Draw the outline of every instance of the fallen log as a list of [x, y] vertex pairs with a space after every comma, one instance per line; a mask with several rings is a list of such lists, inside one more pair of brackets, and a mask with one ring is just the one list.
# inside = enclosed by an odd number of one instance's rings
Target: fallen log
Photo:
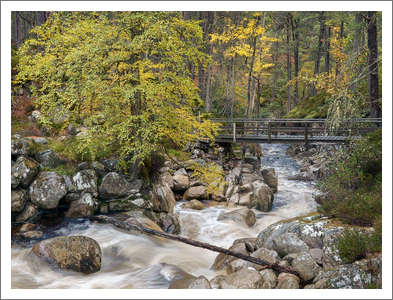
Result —
[[216, 252], [222, 253], [242, 259], [246, 261], [282, 272], [284, 272], [299, 276], [297, 272], [291, 269], [283, 267], [277, 264], [268, 262], [249, 256], [223, 248], [206, 243], [201, 242], [178, 236], [150, 229], [140, 226], [139, 222], [135, 218], [135, 222], [131, 223], [120, 221], [110, 217], [102, 215], [88, 217], [90, 220], [105, 221], [117, 227], [130, 231], [134, 230], [135, 231], [149, 235], [157, 236], [191, 245], [193, 246], [202, 248]]

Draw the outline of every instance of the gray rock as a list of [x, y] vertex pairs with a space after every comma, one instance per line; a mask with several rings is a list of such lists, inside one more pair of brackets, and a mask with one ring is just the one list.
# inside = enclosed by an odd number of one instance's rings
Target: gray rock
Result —
[[[273, 250], [271, 250], [264, 248], [260, 248], [258, 249], [249, 256], [254, 257], [269, 263], [272, 264], [278, 264], [280, 260], [280, 258], [277, 252]], [[254, 264], [253, 267], [254, 268], [259, 271], [263, 268], [262, 266]]]
[[230, 212], [219, 215], [217, 219], [218, 221], [227, 220], [231, 220], [236, 222], [243, 223], [250, 227], [251, 227], [255, 224], [256, 220], [256, 216], [254, 212], [246, 207], [242, 207], [242, 208], [231, 211]]
[[128, 197], [117, 199], [109, 201], [109, 207], [108, 207], [110, 212], [121, 211], [126, 211], [138, 209], [142, 208], [146, 208], [146, 209], [150, 208], [145, 202], [142, 198], [133, 199]]
[[178, 173], [180, 174], [176, 174], [172, 177], [173, 179], [173, 181], [174, 187], [172, 188], [176, 191], [183, 191], [187, 190], [190, 186], [190, 181], [187, 175], [182, 174]]
[[32, 122], [36, 123], [41, 115], [41, 112], [37, 110], [34, 110], [28, 117], [28, 119]]
[[297, 276], [291, 275], [292, 274], [281, 273], [278, 277], [278, 282], [276, 286], [276, 289], [299, 289], [299, 283], [300, 281]]
[[299, 232], [299, 224], [298, 220], [293, 222], [278, 222], [270, 225], [265, 229], [258, 234], [257, 241], [257, 248], [264, 247], [268, 249], [273, 249], [274, 245], [274, 239], [279, 236], [283, 234], [288, 232], [297, 233]]
[[35, 159], [40, 162], [43, 166], [51, 168], [54, 168], [60, 165], [61, 164], [61, 160], [60, 159], [55, 153], [53, 150], [46, 150], [35, 155]]
[[275, 173], [275, 169], [273, 168], [269, 168], [267, 169], [263, 169], [262, 172], [261, 172], [265, 182], [272, 190], [274, 193], [277, 192], [278, 183], [278, 179]]
[[263, 289], [273, 289], [276, 287], [277, 283], [277, 277], [274, 271], [270, 269], [265, 269], [260, 271], [260, 275], [262, 276], [264, 280], [264, 284], [262, 286]]
[[323, 259], [324, 253], [322, 249], [316, 248], [314, 248], [309, 250], [309, 253], [313, 259], [317, 264], [322, 265], [323, 263]]
[[99, 162], [95, 161], [93, 162], [92, 163], [92, 168], [96, 173], [99, 178], [101, 178], [105, 176], [109, 171], [104, 165]]
[[204, 186], [194, 186], [196, 187], [191, 187], [187, 189], [183, 196], [183, 199], [186, 200], [190, 200], [194, 199], [201, 200], [206, 200], [208, 199], [208, 195]]
[[[219, 253], [221, 254], [218, 254], [211, 268], [213, 270], [217, 271], [221, 270], [225, 270], [230, 264], [232, 262], [236, 260], [237, 258], [233, 256], [227, 255], [223, 253]], [[245, 244], [243, 243], [235, 243], [228, 249], [234, 252], [237, 252], [248, 256], [248, 252]]]
[[29, 194], [27, 190], [19, 189], [15, 190], [12, 190], [11, 193], [11, 212], [20, 212], [24, 207], [29, 197]]
[[71, 202], [70, 206], [68, 210], [65, 214], [65, 217], [72, 218], [79, 218], [94, 215], [95, 210], [98, 206], [98, 202], [97, 200], [93, 198], [92, 194], [88, 193], [84, 193], [78, 200]]
[[39, 164], [35, 160], [31, 158], [27, 158], [23, 156], [20, 156], [12, 167], [11, 172], [11, 186], [13, 189], [19, 186], [22, 188], [27, 188], [34, 179], [37, 174], [38, 174], [39, 170]]
[[211, 288], [210, 284], [208, 280], [205, 276], [201, 275], [190, 283], [187, 288], [190, 289], [211, 289]]
[[160, 212], [173, 213], [175, 205], [176, 205], [176, 200], [174, 195], [171, 189], [165, 186], [159, 186], [154, 188], [152, 195], [152, 202], [153, 210], [156, 212]]
[[15, 158], [20, 155], [28, 156], [29, 155], [33, 154], [34, 141], [20, 137], [21, 136], [14, 135], [11, 140], [11, 156]]
[[183, 208], [185, 208], [197, 210], [202, 210], [206, 208], [206, 207], [203, 203], [195, 199], [183, 204], [182, 207]]
[[319, 222], [315, 223], [309, 224], [304, 224], [300, 225], [300, 238], [311, 248], [318, 248], [322, 249], [323, 247], [324, 226], [325, 226], [327, 222]]
[[90, 169], [91, 170], [84, 170], [80, 171], [73, 176], [72, 181], [73, 179], [74, 192], [77, 193], [91, 193], [94, 197], [98, 197], [97, 180], [98, 180], [95, 171]]
[[281, 235], [276, 237], [273, 239], [274, 245], [273, 249], [278, 252], [281, 258], [282, 257], [291, 253], [297, 253], [306, 252], [310, 249], [309, 248], [296, 234], [292, 233], [285, 233]]
[[210, 285], [212, 289], [220, 289], [220, 284], [225, 278], [225, 276], [223, 275], [220, 275], [216, 276], [210, 280]]
[[302, 252], [297, 255], [294, 259], [292, 263], [294, 270], [298, 272], [300, 277], [302, 278], [304, 282], [307, 282], [315, 278], [322, 269], [322, 268], [317, 265], [310, 254], [306, 252]]
[[356, 264], [352, 264], [348, 265], [342, 265], [332, 270], [325, 270], [319, 273], [317, 277], [313, 281], [315, 284], [316, 288], [341, 289], [362, 289], [366, 288], [372, 282], [370, 274], [366, 272]]
[[251, 207], [264, 212], [268, 212], [271, 211], [274, 198], [274, 196], [272, 190], [264, 183], [257, 182], [253, 182], [252, 184], [253, 194], [254, 196], [252, 200]]
[[123, 176], [115, 172], [109, 172], [103, 179], [101, 184], [98, 189], [100, 198], [106, 200], [118, 198], [131, 195], [139, 192], [142, 185], [141, 181], [137, 180], [130, 182]]
[[244, 158], [244, 162], [247, 164], [252, 165], [252, 171], [258, 170], [260, 165], [260, 162], [258, 158], [254, 156], [248, 156]]
[[79, 163], [77, 166], [77, 167], [79, 171], [86, 170], [90, 168], [90, 164], [87, 162], [81, 162], [83, 163]]
[[94, 239], [84, 236], [61, 236], [45, 240], [38, 243], [33, 247], [32, 252], [36, 254], [39, 258], [46, 262], [53, 267], [66, 271], [74, 271], [89, 274], [97, 272], [101, 269], [101, 259], [102, 255], [100, 246]]
[[40, 208], [45, 209], [53, 209], [57, 207], [60, 199], [64, 197], [67, 192], [67, 188], [65, 182], [64, 177], [54, 172], [40, 172], [33, 182], [29, 188], [30, 193], [31, 201]]
[[228, 275], [219, 283], [221, 289], [258, 289], [262, 286], [264, 281], [263, 277], [259, 273], [259, 272], [254, 269], [250, 269], [246, 268], [247, 269], [241, 269], [234, 273]]

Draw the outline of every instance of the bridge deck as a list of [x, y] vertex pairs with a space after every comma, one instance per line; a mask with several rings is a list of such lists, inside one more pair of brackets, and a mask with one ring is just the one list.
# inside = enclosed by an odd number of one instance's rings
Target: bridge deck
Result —
[[[282, 143], [280, 144], [287, 143], [289, 144], [294, 143], [305, 143], [305, 137], [300, 135], [296, 136], [285, 135], [279, 136], [271, 136], [269, 141], [269, 135], [263, 134], [261, 135], [244, 135], [236, 137], [236, 142], [241, 142], [264, 143]], [[351, 138], [343, 136], [314, 136], [307, 139], [308, 143], [334, 144], [341, 144], [346, 143], [350, 140], [354, 139], [354, 137]], [[216, 137], [216, 142], [233, 142], [233, 135], [227, 134], [222, 134]]]
[[350, 119], [345, 121], [340, 128], [333, 130], [326, 126], [326, 119], [211, 119], [221, 124], [220, 129], [221, 133], [216, 136], [216, 141], [231, 143], [235, 142], [262, 143], [307, 143], [330, 144], [345, 144], [365, 133], [373, 131], [382, 126], [382, 119]]

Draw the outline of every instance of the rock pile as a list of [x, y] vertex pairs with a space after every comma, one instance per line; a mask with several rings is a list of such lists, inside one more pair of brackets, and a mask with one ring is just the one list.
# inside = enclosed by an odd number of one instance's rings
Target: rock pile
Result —
[[308, 217], [302, 219], [275, 223], [259, 233], [258, 237], [236, 240], [230, 248], [230, 250], [255, 257], [271, 264], [277, 264], [297, 272], [299, 276], [277, 271], [224, 254], [219, 254], [211, 268], [224, 273], [213, 278], [209, 281], [204, 276], [197, 277], [187, 274], [187, 280], [181, 279], [172, 283], [171, 288], [176, 288], [249, 289], [297, 289], [302, 288], [311, 289], [342, 288], [351, 289], [366, 288], [372, 285], [382, 284], [382, 254], [356, 262], [352, 264], [343, 265], [339, 255], [333, 245], [344, 228], [333, 224], [328, 220], [315, 217]]

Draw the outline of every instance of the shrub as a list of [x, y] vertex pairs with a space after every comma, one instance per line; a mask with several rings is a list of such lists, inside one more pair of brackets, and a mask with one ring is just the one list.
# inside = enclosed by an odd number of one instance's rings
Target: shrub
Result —
[[347, 228], [338, 239], [337, 248], [339, 252], [340, 256], [344, 263], [351, 263], [358, 260], [365, 258], [369, 255], [382, 249], [382, 240], [381, 231], [377, 230], [377, 229], [370, 232], [358, 229], [349, 229]]
[[320, 184], [320, 190], [327, 195], [325, 200], [319, 208], [319, 211], [333, 217], [337, 217], [345, 223], [350, 224], [366, 226], [370, 226], [382, 215], [382, 151], [381, 130], [377, 130], [363, 138], [352, 143], [348, 149], [340, 154], [331, 168], [331, 176], [323, 180]]

